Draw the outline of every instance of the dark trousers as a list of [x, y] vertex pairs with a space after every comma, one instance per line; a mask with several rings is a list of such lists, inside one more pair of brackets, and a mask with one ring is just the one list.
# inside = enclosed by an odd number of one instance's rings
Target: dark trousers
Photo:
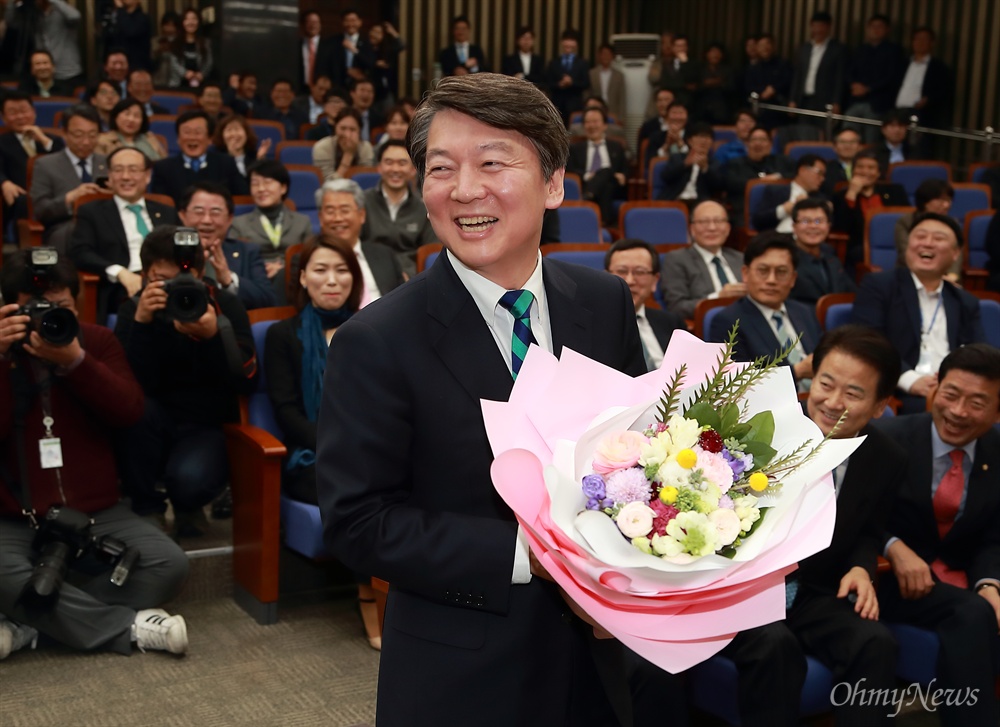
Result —
[[798, 641], [783, 621], [741, 632], [719, 653], [735, 662], [739, 676], [737, 694], [742, 727], [774, 727], [778, 725], [794, 725], [798, 723], [800, 701], [807, 668], [806, 661]]
[[168, 496], [177, 511], [193, 511], [212, 501], [224, 488], [229, 476], [225, 439], [221, 426], [179, 422], [154, 399], [147, 396], [142, 420], [123, 432], [120, 442], [119, 463], [123, 486], [131, 497], [133, 510], [141, 515], [165, 512]]
[[613, 201], [620, 196], [624, 197], [624, 189], [615, 178], [613, 171], [609, 168], [603, 168], [596, 172], [590, 179], [583, 182], [583, 194], [585, 199], [596, 203], [601, 211], [603, 225], [610, 225], [616, 223], [616, 217]]
[[989, 603], [973, 591], [938, 582], [927, 596], [913, 600], [901, 598], [896, 577], [889, 575], [881, 579], [878, 592], [881, 616], [885, 621], [905, 623], [936, 632], [940, 645], [934, 689], [953, 689], [962, 696], [971, 688], [978, 697], [973, 705], [970, 700], [961, 706], [944, 703], [938, 707], [942, 726], [949, 727], [991, 726], [1000, 723], [1000, 711], [994, 685], [996, 674], [994, 655], [999, 648], [996, 616]]

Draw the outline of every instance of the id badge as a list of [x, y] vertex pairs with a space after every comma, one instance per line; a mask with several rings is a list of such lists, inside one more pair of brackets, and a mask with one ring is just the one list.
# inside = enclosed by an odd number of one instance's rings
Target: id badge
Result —
[[61, 468], [63, 465], [63, 458], [60, 438], [44, 438], [39, 440], [39, 444], [41, 467], [43, 469]]

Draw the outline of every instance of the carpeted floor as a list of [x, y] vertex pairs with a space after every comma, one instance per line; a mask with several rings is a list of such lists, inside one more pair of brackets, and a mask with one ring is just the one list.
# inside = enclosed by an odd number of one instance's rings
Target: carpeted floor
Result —
[[187, 602], [179, 609], [188, 624], [190, 647], [188, 655], [179, 658], [162, 652], [134, 653], [130, 658], [115, 654], [79, 654], [50, 644], [33, 651], [19, 651], [0, 663], [0, 726], [11, 727], [227, 727], [248, 725], [264, 727], [342, 727], [374, 724], [378, 654], [368, 647], [352, 597], [290, 605], [283, 600], [278, 624], [260, 627], [228, 598]]

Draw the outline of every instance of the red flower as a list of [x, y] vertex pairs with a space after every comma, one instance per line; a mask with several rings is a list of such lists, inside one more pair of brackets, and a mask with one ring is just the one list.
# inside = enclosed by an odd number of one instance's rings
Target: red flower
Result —
[[718, 453], [722, 451], [724, 444], [720, 435], [713, 428], [705, 431], [700, 435], [699, 444], [703, 450], [713, 453]]
[[674, 506], [665, 504], [656, 497], [648, 504], [655, 513], [653, 524], [653, 530], [648, 537], [652, 537], [654, 533], [664, 537], [667, 525], [679, 512]]

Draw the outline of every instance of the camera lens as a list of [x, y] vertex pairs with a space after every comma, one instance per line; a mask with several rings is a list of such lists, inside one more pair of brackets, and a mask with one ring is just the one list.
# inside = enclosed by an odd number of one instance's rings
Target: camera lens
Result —
[[65, 346], [72, 342], [76, 337], [79, 330], [79, 326], [76, 317], [69, 309], [55, 308], [44, 313], [38, 322], [37, 329], [42, 339], [54, 346]]

